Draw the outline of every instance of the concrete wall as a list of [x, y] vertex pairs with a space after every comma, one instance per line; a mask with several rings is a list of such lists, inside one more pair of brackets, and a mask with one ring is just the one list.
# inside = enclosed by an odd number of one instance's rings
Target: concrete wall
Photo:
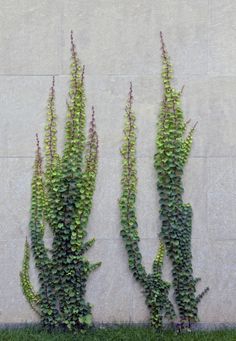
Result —
[[[199, 306], [201, 322], [210, 323], [236, 323], [235, 289], [236, 285], [236, 75], [236, 45], [235, 32], [236, 2], [232, 0], [33, 0], [0, 0], [0, 218], [0, 323], [14, 323], [29, 322], [37, 320], [22, 294], [19, 279], [25, 237], [28, 233], [32, 167], [34, 155], [34, 132], [39, 132], [42, 140], [47, 97], [52, 75], [56, 75], [57, 104], [60, 129], [63, 125], [65, 114], [65, 97], [68, 87], [70, 47], [69, 34], [73, 28], [81, 61], [86, 64], [86, 82], [88, 113], [92, 104], [96, 107], [98, 129], [100, 140], [100, 159], [94, 207], [89, 225], [89, 236], [97, 237], [97, 242], [89, 254], [89, 259], [102, 260], [103, 264], [89, 279], [87, 297], [94, 306], [93, 311], [95, 322], [147, 322], [148, 315], [141, 289], [128, 270], [126, 253], [119, 235], [119, 214], [117, 201], [119, 197], [121, 162], [119, 152], [122, 136], [123, 115], [130, 80], [133, 81], [138, 130], [138, 208], [139, 230], [144, 261], [149, 270], [157, 247], [157, 235], [160, 229], [158, 217], [158, 197], [156, 189], [156, 176], [153, 166], [155, 127], [161, 99], [159, 30], [162, 30], [175, 68], [175, 84], [180, 88], [185, 84], [183, 104], [186, 117], [199, 122], [190, 159], [185, 172], [185, 199], [192, 204], [194, 212], [192, 243], [194, 274], [203, 278], [198, 291], [209, 285], [211, 290]], [[170, 266], [165, 264], [165, 277], [170, 278]], [[35, 281], [36, 276], [32, 268], [32, 276]], [[60, 136], [61, 145], [63, 136], [61, 129]]]

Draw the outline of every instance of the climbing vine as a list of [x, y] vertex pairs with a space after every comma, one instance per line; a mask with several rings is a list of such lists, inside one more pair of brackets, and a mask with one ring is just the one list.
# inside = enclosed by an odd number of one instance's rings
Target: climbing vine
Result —
[[[23, 291], [32, 308], [40, 315], [43, 326], [50, 328], [61, 328], [67, 330], [80, 330], [90, 326], [92, 322], [91, 305], [85, 301], [86, 283], [90, 273], [98, 267], [100, 263], [91, 264], [84, 254], [94, 243], [94, 239], [84, 241], [87, 234], [86, 228], [91, 210], [97, 170], [98, 152], [98, 140], [95, 123], [94, 108], [92, 114], [87, 142], [85, 135], [86, 111], [85, 113], [84, 68], [80, 64], [73, 39], [73, 35], [71, 32], [71, 77], [69, 95], [67, 106], [68, 113], [65, 130], [65, 147], [61, 157], [57, 152], [57, 136], [55, 106], [55, 87], [54, 80], [49, 94], [47, 118], [44, 143], [45, 147], [45, 170], [43, 166], [43, 160], [38, 138], [32, 183], [31, 216], [30, 223], [31, 246], [38, 274], [40, 287], [38, 293], [34, 290], [29, 277], [30, 245], [26, 239], [22, 271], [20, 275]], [[53, 236], [52, 248], [49, 250], [44, 246], [44, 231], [47, 226], [52, 230]]]
[[207, 287], [202, 294], [196, 296], [196, 283], [201, 279], [193, 277], [191, 245], [192, 217], [192, 209], [190, 204], [184, 204], [182, 196], [184, 191], [182, 181], [183, 170], [191, 149], [193, 133], [196, 125], [186, 134], [187, 124], [184, 120], [183, 112], [181, 106], [181, 99], [182, 91], [178, 91], [173, 88], [171, 83], [172, 75], [172, 65], [161, 34], [162, 62], [162, 76], [164, 91], [158, 124], [158, 130], [156, 142], [157, 150], [155, 157], [155, 166], [158, 176], [158, 181], [157, 186], [160, 196], [160, 216], [162, 225], [160, 236], [164, 243], [169, 257], [172, 262], [173, 269], [172, 272], [175, 297], [179, 312], [181, 326], [198, 320], [198, 311], [197, 307], [200, 300], [208, 290]]
[[157, 330], [162, 327], [162, 319], [166, 316], [173, 318], [174, 316], [174, 310], [172, 305], [168, 298], [168, 295], [170, 284], [162, 280], [162, 268], [164, 253], [164, 246], [162, 242], [153, 263], [152, 273], [148, 274], [147, 273], [142, 263], [142, 257], [139, 248], [139, 244], [138, 227], [136, 215], [136, 192], [137, 182], [136, 159], [136, 138], [135, 115], [132, 108], [133, 99], [132, 88], [132, 84], [131, 84], [125, 112], [124, 135], [123, 143], [121, 151], [123, 169], [121, 182], [122, 192], [119, 204], [120, 208], [121, 230], [121, 235], [124, 241], [128, 256], [129, 267], [132, 272], [135, 279], [142, 285], [146, 299], [146, 302], [150, 310], [150, 315], [151, 325]]

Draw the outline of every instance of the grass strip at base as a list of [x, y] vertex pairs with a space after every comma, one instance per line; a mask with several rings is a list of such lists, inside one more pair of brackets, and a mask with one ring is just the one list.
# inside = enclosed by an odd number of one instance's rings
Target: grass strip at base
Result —
[[142, 327], [116, 327], [114, 328], [100, 328], [92, 329], [83, 334], [75, 334], [59, 332], [54, 332], [50, 333], [38, 328], [14, 329], [0, 330], [0, 340], [5, 341], [60, 341], [64, 340], [69, 341], [75, 340], [82, 341], [153, 341], [166, 341], [176, 340], [191, 341], [218, 341], [236, 341], [236, 330], [201, 331], [182, 334], [181, 335], [170, 331], [164, 331], [160, 333], [156, 333], [153, 329]]

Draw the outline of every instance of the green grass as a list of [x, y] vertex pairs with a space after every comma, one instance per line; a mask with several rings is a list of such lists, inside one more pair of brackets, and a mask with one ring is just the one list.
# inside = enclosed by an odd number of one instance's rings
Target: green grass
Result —
[[83, 341], [149, 341], [176, 340], [206, 341], [236, 341], [236, 330], [226, 330], [207, 332], [195, 332], [178, 335], [173, 332], [168, 331], [156, 334], [151, 328], [133, 327], [123, 327], [121, 328], [102, 328], [89, 331], [85, 334], [81, 335], [75, 335], [67, 333], [63, 333], [55, 332], [51, 334], [37, 328], [26, 329], [0, 330], [0, 341], [41, 341], [63, 341], [61, 340], [70, 341], [74, 340]]

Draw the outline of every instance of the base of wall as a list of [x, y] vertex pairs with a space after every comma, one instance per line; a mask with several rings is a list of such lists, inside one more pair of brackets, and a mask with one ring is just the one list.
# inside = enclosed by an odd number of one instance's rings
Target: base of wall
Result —
[[[236, 323], [215, 323], [200, 322], [196, 323], [193, 323], [191, 329], [194, 331], [201, 331], [199, 330], [206, 331], [220, 330], [231, 329], [236, 329]], [[101, 323], [95, 322], [94, 324], [95, 328], [109, 328], [130, 327], [147, 327], [150, 325], [146, 323]], [[29, 328], [38, 327], [41, 325], [38, 323], [0, 323], [0, 329], [16, 329]], [[169, 324], [169, 323], [164, 325], [164, 329], [168, 329], [175, 330], [176, 328], [176, 324]]]

